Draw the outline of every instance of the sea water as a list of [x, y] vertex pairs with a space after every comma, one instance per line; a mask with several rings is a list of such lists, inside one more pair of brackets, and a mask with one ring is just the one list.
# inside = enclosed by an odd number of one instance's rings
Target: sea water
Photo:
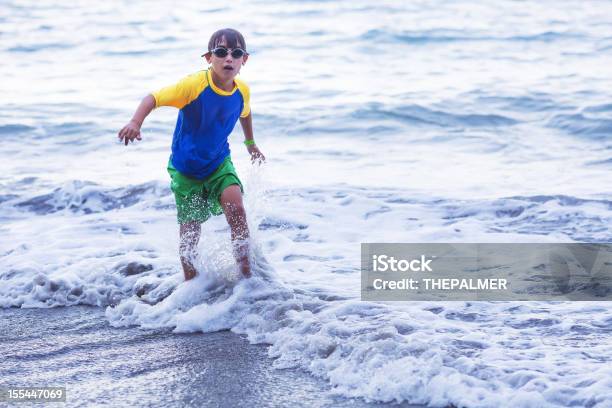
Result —
[[[0, 16], [0, 72], [3, 100], [0, 116], [0, 307], [42, 308], [77, 305], [99, 305], [111, 326], [171, 329], [178, 333], [230, 330], [247, 336], [250, 342], [268, 344], [272, 365], [301, 368], [328, 382], [337, 395], [376, 401], [403, 401], [433, 406], [510, 407], [612, 406], [612, 307], [606, 303], [566, 302], [433, 302], [378, 303], [360, 301], [360, 242], [610, 242], [612, 145], [612, 4], [606, 1], [577, 1], [243, 2], [219, 3], [188, 1], [175, 5], [159, 2], [4, 2]], [[242, 179], [253, 244], [254, 279], [239, 281], [233, 262], [228, 226], [221, 216], [203, 225], [197, 279], [184, 284], [178, 257], [178, 225], [166, 167], [177, 110], [158, 108], [144, 123], [141, 142], [125, 147], [115, 138], [144, 95], [207, 66], [201, 57], [211, 32], [226, 25], [243, 31], [251, 55], [240, 76], [251, 86], [255, 139], [268, 160], [263, 167], [250, 165], [238, 125], [230, 139], [233, 160]]]

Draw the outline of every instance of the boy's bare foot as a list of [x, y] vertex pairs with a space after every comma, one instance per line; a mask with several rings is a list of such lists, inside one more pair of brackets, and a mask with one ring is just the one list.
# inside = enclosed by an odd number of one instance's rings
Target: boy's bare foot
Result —
[[181, 258], [182, 267], [184, 272], [185, 280], [186, 281], [190, 280], [196, 277], [197, 273], [196, 269], [195, 268], [191, 263], [190, 261], [185, 258]]
[[194, 221], [181, 224], [179, 229], [180, 239], [179, 253], [181, 262], [185, 277], [185, 281], [191, 280], [197, 276], [197, 272], [195, 266], [193, 265], [193, 261], [197, 256], [197, 244], [198, 244], [201, 232], [201, 223]]
[[248, 257], [245, 257], [240, 260], [238, 264], [239, 268], [240, 271], [245, 278], [250, 278], [251, 276], [250, 263]]

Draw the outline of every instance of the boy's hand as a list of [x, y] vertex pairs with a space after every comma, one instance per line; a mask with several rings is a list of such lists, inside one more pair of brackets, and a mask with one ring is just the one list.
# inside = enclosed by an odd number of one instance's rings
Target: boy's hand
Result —
[[250, 145], [246, 147], [248, 151], [251, 156], [251, 160], [254, 164], [256, 162], [261, 163], [265, 161], [265, 156], [261, 152], [256, 145]]
[[137, 140], [142, 140], [140, 132], [140, 125], [134, 121], [131, 121], [121, 129], [118, 134], [118, 138], [122, 141], [124, 141], [125, 145], [127, 146], [129, 142], [133, 142], [135, 138]]

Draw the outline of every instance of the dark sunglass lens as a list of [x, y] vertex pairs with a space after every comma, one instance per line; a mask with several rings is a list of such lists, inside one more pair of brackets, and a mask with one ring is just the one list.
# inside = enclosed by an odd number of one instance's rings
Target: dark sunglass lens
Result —
[[228, 50], [224, 48], [217, 48], [213, 50], [214, 55], [220, 58], [226, 57], [228, 54]]
[[241, 49], [234, 49], [231, 54], [233, 58], [235, 58], [237, 59], [243, 56], [245, 52]]

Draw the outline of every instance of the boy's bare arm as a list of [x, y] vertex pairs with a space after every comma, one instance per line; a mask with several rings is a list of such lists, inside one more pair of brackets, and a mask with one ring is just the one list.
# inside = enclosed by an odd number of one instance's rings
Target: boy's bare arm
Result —
[[245, 144], [253, 162], [257, 160], [261, 161], [265, 161], [265, 157], [263, 154], [255, 144], [253, 136], [252, 116], [250, 112], [248, 116], [244, 118], [240, 118], [241, 127], [242, 127], [245, 138]]
[[156, 103], [154, 97], [150, 94], [144, 97], [130, 121], [118, 132], [118, 136], [121, 141], [124, 141], [125, 145], [127, 146], [129, 142], [135, 140], [133, 139], [141, 140], [140, 129], [144, 120], [155, 107]]

